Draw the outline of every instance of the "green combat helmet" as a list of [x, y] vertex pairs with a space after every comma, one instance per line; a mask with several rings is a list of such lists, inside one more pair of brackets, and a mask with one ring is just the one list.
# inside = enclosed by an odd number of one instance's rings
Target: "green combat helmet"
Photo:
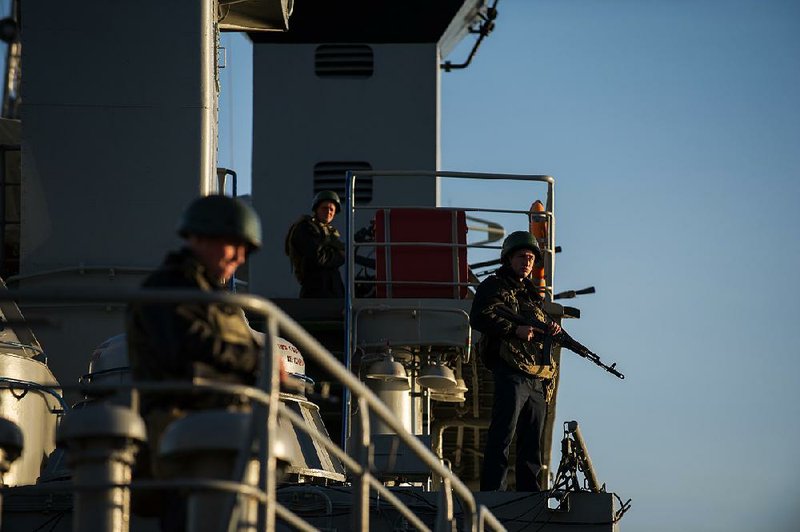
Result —
[[215, 237], [229, 237], [247, 243], [253, 251], [260, 248], [262, 243], [262, 236], [261, 223], [258, 215], [251, 206], [237, 199], [222, 195], [211, 195], [196, 199], [185, 210], [178, 226], [177, 232], [182, 238], [192, 235]]
[[337, 215], [341, 209], [341, 202], [339, 197], [337, 193], [329, 190], [320, 191], [320, 192], [316, 194], [312, 202], [312, 207], [311, 211], [315, 212], [319, 204], [324, 201], [330, 201], [334, 203], [336, 208]]
[[542, 253], [534, 236], [529, 231], [515, 231], [507, 236], [503, 243], [501, 254], [501, 259], [505, 260], [512, 252], [523, 248], [531, 250], [535, 254], [537, 262], [541, 262], [542, 258]]

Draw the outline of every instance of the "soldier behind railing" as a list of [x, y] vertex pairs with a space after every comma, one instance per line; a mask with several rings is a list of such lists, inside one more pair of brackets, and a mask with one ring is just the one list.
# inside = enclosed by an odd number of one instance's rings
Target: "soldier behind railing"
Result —
[[[128, 348], [134, 381], [192, 381], [195, 377], [225, 383], [255, 385], [260, 347], [241, 308], [220, 304], [187, 303], [183, 304], [136, 304], [129, 307], [127, 319]], [[187, 245], [177, 252], [169, 253], [160, 267], [145, 280], [141, 287], [151, 289], [189, 289], [207, 292], [222, 292], [248, 254], [261, 246], [261, 224], [258, 216], [250, 206], [236, 199], [219, 195], [198, 198], [187, 207], [177, 231]], [[236, 396], [204, 393], [200, 394], [141, 394], [140, 412], [147, 425], [149, 452], [141, 453], [137, 463], [137, 477], [160, 476], [157, 458], [159, 438], [169, 424], [192, 410], [215, 408], [235, 408], [242, 403]], [[149, 498], [136, 493], [135, 512], [160, 515], [163, 530], [183, 530], [185, 526], [185, 506], [177, 493], [164, 494], [153, 491]]]
[[501, 253], [502, 266], [496, 273], [483, 281], [477, 288], [470, 315], [470, 322], [473, 328], [482, 333], [479, 345], [479, 353], [484, 363], [493, 373], [495, 388], [491, 423], [488, 432], [481, 478], [481, 491], [505, 490], [510, 446], [515, 435], [517, 439], [516, 486], [517, 491], [542, 491], [539, 479], [543, 464], [541, 441], [546, 412], [547, 385], [554, 376], [554, 369], [543, 346], [543, 333], [556, 334], [561, 328], [551, 320], [550, 331], [542, 331], [527, 325], [518, 325], [498, 313], [496, 308], [504, 306], [519, 314], [525, 314], [545, 322], [540, 292], [530, 278], [535, 262], [542, 262], [542, 254], [533, 235], [525, 231], [511, 233], [504, 241]]

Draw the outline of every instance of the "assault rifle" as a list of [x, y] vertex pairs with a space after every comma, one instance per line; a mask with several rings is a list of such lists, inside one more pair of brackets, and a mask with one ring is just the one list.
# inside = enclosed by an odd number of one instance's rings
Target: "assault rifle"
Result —
[[[615, 369], [617, 363], [612, 363], [610, 367], [601, 361], [599, 356], [574, 339], [562, 328], [558, 334], [551, 336], [552, 340], [567, 349], [592, 362], [612, 374], [621, 379], [625, 378], [623, 374]], [[497, 315], [509, 320], [519, 325], [529, 326], [548, 334], [549, 328], [549, 324], [532, 318], [526, 318], [515, 313], [509, 308], [504, 305], [499, 305], [493, 308]]]

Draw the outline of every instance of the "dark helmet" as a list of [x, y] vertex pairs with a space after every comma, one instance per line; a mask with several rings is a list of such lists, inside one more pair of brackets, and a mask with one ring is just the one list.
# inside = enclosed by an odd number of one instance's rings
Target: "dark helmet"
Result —
[[262, 243], [262, 236], [261, 223], [258, 215], [252, 207], [240, 200], [222, 195], [211, 195], [195, 199], [184, 212], [177, 229], [179, 235], [184, 238], [190, 235], [217, 237], [228, 237], [245, 242], [253, 249], [258, 249]]
[[312, 212], [315, 212], [320, 203], [324, 201], [330, 201], [334, 203], [336, 208], [337, 215], [341, 209], [341, 202], [339, 197], [337, 193], [330, 190], [320, 191], [320, 192], [316, 194], [312, 202]]
[[534, 236], [529, 231], [515, 231], [507, 236], [503, 243], [501, 254], [501, 259], [506, 260], [510, 254], [519, 249], [525, 248], [530, 250], [535, 254], [537, 262], [541, 262], [542, 258], [542, 253]]

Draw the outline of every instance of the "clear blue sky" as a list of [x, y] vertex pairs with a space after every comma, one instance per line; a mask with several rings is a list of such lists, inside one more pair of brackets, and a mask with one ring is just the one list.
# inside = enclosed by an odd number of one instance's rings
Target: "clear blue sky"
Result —
[[[566, 324], [575, 335], [623, 368], [629, 378], [621, 383], [575, 357], [565, 360], [558, 418], [579, 420], [601, 480], [634, 503], [622, 524], [627, 530], [797, 530], [800, 526], [800, 486], [798, 482], [800, 436], [799, 349], [797, 344], [800, 244], [800, 1], [558, 1], [501, 0], [496, 32], [486, 42], [469, 71], [444, 75], [442, 94], [442, 164], [444, 168], [549, 173], [557, 178], [558, 242], [564, 249], [557, 262], [557, 290], [596, 284], [599, 293], [574, 300], [582, 310], [582, 320]], [[515, 201], [498, 189], [498, 201]]]
[[584, 316], [568, 328], [606, 358], [617, 361], [629, 377], [621, 383], [573, 356], [565, 362], [558, 418], [579, 420], [601, 480], [634, 503], [622, 526], [629, 530], [798, 530], [800, 517], [800, 488], [798, 480], [800, 437], [798, 311], [800, 248], [800, 2], [782, 1], [500, 1], [497, 28], [468, 71], [444, 76], [442, 95], [442, 167], [549, 173], [557, 177], [558, 242], [565, 250], [558, 256], [556, 290], [596, 285], [599, 293], [575, 301]]
[[[621, 382], [573, 355], [565, 356], [557, 419], [579, 421], [601, 481], [633, 503], [622, 529], [641, 531], [705, 531], [798, 530], [800, 519], [800, 411], [798, 338], [800, 282], [800, 2], [758, 0], [500, 0], [496, 31], [486, 40], [469, 70], [442, 75], [442, 169], [551, 174], [557, 178], [557, 240], [564, 250], [557, 258], [556, 291], [595, 285], [599, 293], [572, 301], [582, 310], [582, 320], [566, 323], [569, 330], [608, 361], [616, 361], [628, 377]], [[236, 167], [247, 169], [248, 120], [237, 118], [248, 102], [222, 95], [220, 162], [234, 154]], [[444, 186], [443, 204], [526, 208], [533, 199], [511, 186], [460, 189]], [[229, 54], [231, 79], [223, 78], [223, 92], [249, 87], [246, 51]], [[234, 50], [245, 49], [234, 36], [225, 37]], [[450, 58], [458, 62], [467, 51], [461, 48]]]

